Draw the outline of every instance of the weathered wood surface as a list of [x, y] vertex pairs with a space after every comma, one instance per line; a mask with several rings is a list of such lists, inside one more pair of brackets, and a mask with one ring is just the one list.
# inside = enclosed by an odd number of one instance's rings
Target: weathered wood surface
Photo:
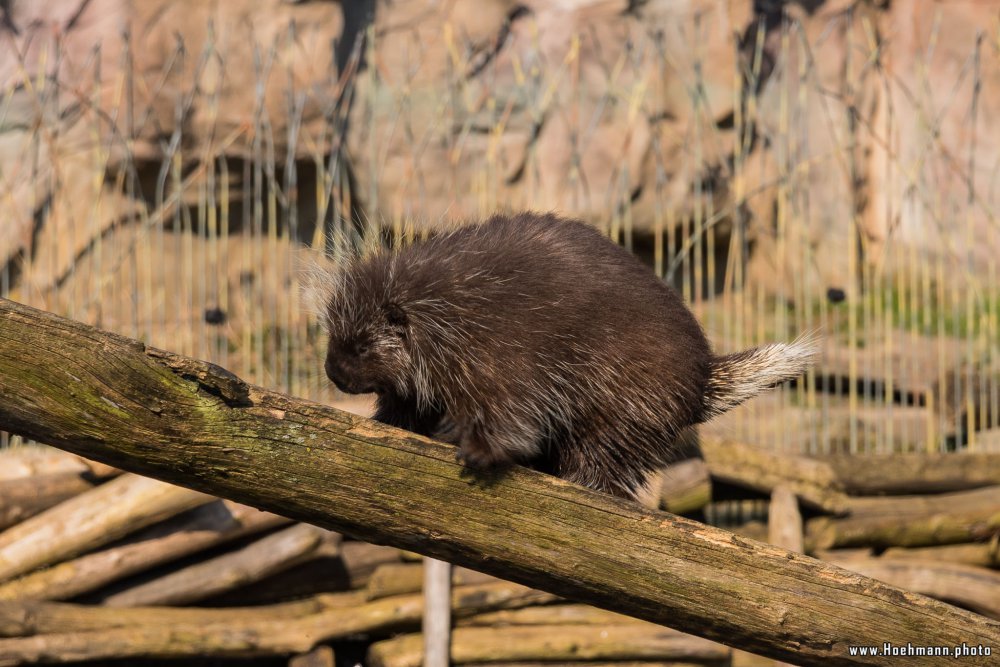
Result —
[[[423, 567], [421, 563], [389, 563], [378, 566], [372, 574], [366, 585], [366, 593], [369, 600], [377, 599], [389, 596], [420, 592], [423, 585]], [[452, 567], [452, 584], [456, 586], [479, 584], [497, 581], [495, 577], [463, 567]]]
[[769, 495], [776, 487], [785, 485], [806, 505], [831, 514], [846, 514], [849, 500], [844, 492], [843, 486], [833, 469], [823, 461], [783, 453], [771, 452], [755, 447], [715, 437], [704, 436], [699, 444], [712, 479], [751, 489]]
[[[307, 652], [320, 643], [359, 634], [418, 627], [423, 613], [423, 596], [410, 594], [346, 607], [336, 596], [318, 596], [314, 599], [265, 608], [221, 609], [139, 608], [124, 614], [119, 610], [58, 603], [0, 603], [0, 628], [16, 628], [20, 621], [28, 629], [57, 628], [56, 619], [64, 623], [63, 631], [0, 639], [0, 665], [11, 665], [116, 659], [207, 657], [246, 657]], [[493, 610], [515, 608], [551, 601], [553, 596], [508, 582], [456, 589], [452, 598], [453, 612], [459, 617]]]
[[897, 586], [937, 598], [951, 601], [1000, 621], [1000, 572], [980, 567], [961, 564], [906, 559], [858, 558], [836, 562], [843, 567]]
[[88, 460], [73, 453], [45, 446], [28, 445], [21, 447], [11, 448], [0, 451], [0, 481], [29, 478], [64, 473], [88, 474], [100, 478], [112, 476], [116, 474], [112, 468], [103, 464]]
[[288, 519], [229, 501], [217, 500], [132, 535], [125, 542], [35, 571], [0, 585], [0, 599], [62, 600], [95, 590], [112, 582], [233, 539], [289, 523]]
[[554, 604], [543, 606], [528, 607], [520, 609], [504, 610], [484, 613], [457, 620], [456, 625], [462, 627], [489, 627], [545, 625], [549, 626], [568, 625], [625, 625], [633, 623], [642, 624], [647, 622], [613, 612], [585, 605], [575, 604]]
[[[567, 625], [551, 626], [520, 626], [499, 629], [474, 627], [458, 628], [453, 634], [451, 649], [451, 663], [456, 664], [533, 661], [543, 662], [645, 660], [665, 660], [707, 663], [727, 661], [731, 654], [730, 650], [716, 643], [657, 626], [631, 623], [619, 626], [603, 626], [599, 632], [592, 627]], [[423, 637], [413, 634], [376, 642], [369, 648], [367, 663], [373, 667], [421, 667], [423, 656]]]
[[252, 583], [289, 568], [321, 550], [326, 550], [335, 556], [341, 539], [339, 535], [308, 524], [297, 524], [253, 542], [241, 548], [189, 566], [150, 581], [105, 597], [101, 602], [108, 607], [127, 607], [188, 604]]
[[[804, 527], [797, 497], [788, 484], [780, 484], [772, 491], [769, 505], [768, 526], [768, 543], [796, 552], [804, 552]], [[773, 667], [795, 667], [789, 663], [780, 660], [776, 660]]]
[[[769, 494], [779, 485], [789, 485], [805, 504], [832, 514], [843, 514], [851, 508], [852, 500], [847, 496], [922, 494], [930, 494], [974, 489], [1000, 484], [1000, 454], [983, 452], [938, 454], [835, 455], [816, 458], [774, 452], [704, 433], [700, 444], [710, 476], [717, 480]], [[668, 483], [664, 488], [663, 503], [683, 489], [687, 476], [695, 473], [698, 463], [686, 461], [678, 466], [677, 492]]]
[[186, 625], [191, 624], [204, 625], [294, 619], [334, 609], [357, 609], [366, 602], [356, 591], [333, 594], [321, 594], [304, 599], [277, 604], [248, 607], [199, 608], [193, 607], [142, 607], [129, 609], [125, 614], [121, 609], [95, 605], [41, 601], [0, 601], [0, 637], [23, 637], [37, 635], [97, 631], [144, 626]]
[[87, 473], [63, 472], [0, 481], [0, 530], [5, 529], [79, 494], [92, 488], [103, 480]]
[[[455, 460], [453, 448], [352, 415], [249, 385], [220, 368], [0, 299], [0, 427], [125, 469], [176, 483], [375, 542], [383, 542], [491, 573], [514, 581], [801, 665], [880, 664], [879, 658], [849, 656], [848, 644], [1000, 644], [1000, 623], [849, 572], [811, 558], [747, 540], [700, 523], [652, 511], [519, 467], [492, 477], [470, 476]], [[966, 659], [965, 664], [987, 664], [985, 657]]]
[[881, 558], [894, 559], [910, 559], [949, 562], [995, 568], [1000, 568], [1000, 534], [988, 542], [980, 543], [969, 543], [915, 548], [895, 547], [887, 549], [882, 553]]
[[423, 561], [424, 578], [423, 589], [425, 604], [422, 622], [423, 650], [423, 667], [448, 667], [450, 663], [451, 627], [452, 623], [451, 612], [451, 591], [452, 565], [448, 562], [426, 557]]
[[[758, 667], [758, 664], [740, 664], [735, 660], [726, 659], [694, 662], [682, 660], [659, 660], [625, 661], [614, 660], [608, 661], [587, 661], [583, 664], [587, 667]], [[491, 667], [580, 667], [581, 662], [568, 660], [566, 661], [527, 661], [476, 663], [457, 663], [455, 667], [474, 664], [487, 664]], [[765, 667], [772, 667], [768, 663]], [[744, 654], [751, 657], [753, 654]]]
[[806, 545], [808, 550], [858, 547], [927, 546], [985, 540], [1000, 532], [1000, 485], [967, 491], [923, 496], [864, 497], [850, 499], [850, 514], [845, 517], [818, 517], [808, 520], [806, 527]]
[[288, 662], [288, 667], [335, 667], [336, 661], [334, 652], [332, 648], [328, 646], [320, 646], [310, 651], [294, 656]]
[[1000, 453], [966, 452], [942, 454], [898, 454], [853, 456], [839, 455], [821, 459], [833, 469], [847, 493], [858, 495], [935, 493], [964, 490], [1000, 484]]
[[[72, 498], [0, 533], [0, 582], [52, 563], [57, 563], [113, 541], [141, 528], [148, 526], [213, 500], [209, 495], [135, 475], [124, 475]], [[0, 389], [0, 404], [4, 401], [5, 390]]]
[[695, 511], [702, 508], [712, 500], [712, 486], [708, 468], [703, 460], [694, 458], [677, 463], [666, 468], [657, 475], [660, 483], [659, 496], [660, 507], [672, 513], [681, 514]]
[[797, 498], [787, 485], [779, 485], [772, 493], [769, 508], [768, 528], [769, 532], [768, 543], [796, 552], [804, 552], [803, 522]]
[[[269, 604], [299, 596], [311, 595], [324, 592], [335, 592], [366, 587], [372, 573], [383, 564], [399, 563], [401, 556], [400, 549], [356, 541], [344, 541], [340, 545], [335, 555], [332, 549], [320, 548], [309, 554], [303, 562], [268, 578], [211, 598], [205, 602], [217, 606], [235, 606]], [[419, 592], [419, 587], [410, 592]]]

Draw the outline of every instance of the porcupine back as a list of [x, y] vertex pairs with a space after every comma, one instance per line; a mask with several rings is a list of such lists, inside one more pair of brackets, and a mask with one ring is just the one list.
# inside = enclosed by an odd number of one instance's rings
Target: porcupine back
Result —
[[584, 224], [550, 215], [501, 215], [406, 248], [357, 262], [348, 272], [343, 297], [356, 303], [393, 303], [405, 312], [410, 363], [397, 369], [405, 381], [379, 394], [377, 419], [450, 441], [466, 450], [467, 460], [480, 463], [530, 462], [561, 477], [620, 496], [633, 497], [649, 473], [670, 460], [679, 431], [735, 405], [776, 382], [800, 374], [809, 358], [808, 345], [777, 345], [715, 358], [699, 324], [678, 295], [629, 253]]

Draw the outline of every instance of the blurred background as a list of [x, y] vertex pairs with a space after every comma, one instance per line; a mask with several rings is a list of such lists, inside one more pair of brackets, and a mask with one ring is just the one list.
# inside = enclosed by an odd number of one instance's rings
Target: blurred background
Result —
[[[324, 340], [298, 289], [298, 272], [311, 254], [327, 252], [337, 235], [401, 245], [497, 210], [535, 209], [581, 218], [634, 252], [685, 296], [720, 352], [818, 330], [823, 336], [823, 358], [806, 377], [707, 424], [701, 437], [736, 442], [775, 457], [1000, 452], [1000, 3], [979, 0], [462, 0], [278, 1], [9, 0], [0, 4], [0, 295], [222, 365], [256, 384], [364, 413], [370, 404], [337, 394], [323, 373]], [[983, 531], [949, 541], [994, 543], [978, 565], [995, 564], [1000, 493], [973, 502], [990, 510]], [[741, 524], [757, 510], [718, 499], [694, 509], [719, 524]], [[24, 461], [43, 454], [13, 453], [20, 439], [0, 432], [0, 447]], [[884, 549], [892, 544], [861, 541], [850, 546]], [[29, 464], [32, 475], [65, 473]]]
[[295, 277], [303, 249], [324, 250], [335, 232], [383, 236], [400, 244], [499, 209], [553, 211], [587, 220], [643, 258], [691, 302], [720, 351], [819, 330], [827, 343], [817, 371], [794, 389], [759, 400], [713, 426], [764, 446], [814, 453], [1000, 449], [998, 222], [1000, 155], [998, 8], [991, 2], [724, 1], [426, 2], [67, 2], [5, 3], [0, 64], [0, 294], [226, 366], [257, 383], [324, 402], [338, 399], [323, 374], [317, 329], [302, 308]]

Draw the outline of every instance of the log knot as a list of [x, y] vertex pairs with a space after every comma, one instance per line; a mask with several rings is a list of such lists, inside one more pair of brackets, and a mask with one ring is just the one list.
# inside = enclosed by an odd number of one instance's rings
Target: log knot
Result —
[[146, 354], [164, 363], [170, 370], [185, 379], [196, 383], [200, 389], [222, 401], [229, 407], [236, 408], [253, 407], [253, 402], [250, 397], [250, 388], [246, 383], [230, 371], [209, 362], [181, 357], [168, 352], [147, 347]]

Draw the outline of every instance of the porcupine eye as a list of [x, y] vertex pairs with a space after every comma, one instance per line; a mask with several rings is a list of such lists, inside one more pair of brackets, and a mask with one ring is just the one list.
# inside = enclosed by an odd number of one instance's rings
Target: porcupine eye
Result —
[[384, 307], [386, 320], [396, 331], [397, 335], [405, 336], [405, 330], [408, 323], [408, 319], [404, 310], [397, 303], [389, 303]]

